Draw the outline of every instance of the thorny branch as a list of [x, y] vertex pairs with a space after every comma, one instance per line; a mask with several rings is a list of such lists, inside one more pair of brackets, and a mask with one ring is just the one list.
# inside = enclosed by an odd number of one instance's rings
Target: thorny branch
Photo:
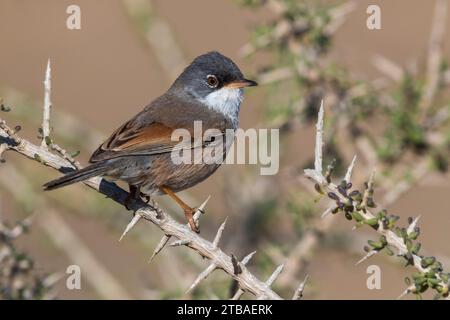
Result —
[[[161, 229], [164, 235], [154, 252], [152, 258], [164, 248], [171, 237], [178, 239], [171, 246], [183, 245], [195, 251], [201, 256], [210, 260], [211, 262], [208, 268], [200, 274], [188, 291], [192, 290], [201, 281], [216, 269], [221, 269], [229, 275], [239, 284], [239, 297], [245, 292], [250, 292], [259, 299], [272, 299], [277, 300], [282, 298], [269, 287], [281, 270], [279, 266], [273, 276], [266, 282], [260, 281], [245, 267], [254, 253], [249, 254], [239, 265], [239, 272], [235, 272], [236, 267], [231, 256], [223, 252], [218, 246], [219, 241], [224, 230], [226, 221], [221, 225], [213, 242], [208, 241], [190, 230], [189, 226], [178, 223], [168, 214], [159, 208], [153, 200], [148, 204], [141, 200], [134, 200], [127, 205], [133, 210], [134, 216], [125, 229], [121, 239], [136, 225], [139, 220], [146, 220], [153, 223]], [[50, 75], [50, 60], [47, 66], [45, 92], [44, 114], [42, 131], [43, 135], [43, 143], [39, 146], [32, 143], [16, 134], [21, 129], [11, 129], [4, 120], [0, 118], [0, 145], [2, 151], [12, 150], [44, 165], [62, 172], [67, 172], [82, 167], [62, 148], [54, 145], [49, 136], [50, 87], [49, 83]], [[123, 206], [128, 193], [115, 184], [98, 177], [84, 181], [84, 184], [108, 197]], [[195, 219], [198, 220], [209, 198], [200, 206], [195, 215]], [[303, 291], [303, 282], [296, 291]], [[298, 298], [297, 293], [293, 296]], [[58, 155], [51, 152], [56, 151]]]
[[[417, 225], [419, 218], [409, 218], [409, 225], [406, 229], [394, 226], [400, 217], [389, 215], [384, 209], [375, 214], [368, 209], [376, 207], [373, 196], [374, 171], [371, 175], [363, 193], [357, 190], [352, 190], [352, 183], [345, 178], [338, 186], [331, 181], [332, 167], [323, 176], [322, 168], [317, 166], [313, 169], [305, 169], [304, 174], [316, 184], [316, 189], [319, 193], [324, 194], [334, 202], [332, 213], [342, 212], [348, 220], [354, 220], [356, 224], [355, 228], [367, 225], [373, 228], [380, 236], [378, 241], [368, 240], [369, 246], [364, 248], [367, 253], [358, 263], [363, 261], [383, 250], [390, 255], [394, 254], [393, 250], [397, 251], [397, 255], [404, 258], [409, 265], [413, 265], [419, 271], [412, 276], [413, 282], [399, 298], [408, 293], [415, 293], [418, 297], [429, 288], [436, 290], [436, 298], [449, 298], [450, 274], [443, 271], [442, 264], [433, 257], [425, 257], [419, 254], [421, 244], [415, 241], [421, 232]], [[320, 108], [317, 126], [316, 142], [321, 146], [316, 146], [315, 159], [322, 159], [323, 103]], [[353, 169], [354, 161], [349, 168], [348, 173]], [[406, 282], [410, 285], [411, 281], [407, 278]], [[347, 173], [346, 178], [351, 176]]]

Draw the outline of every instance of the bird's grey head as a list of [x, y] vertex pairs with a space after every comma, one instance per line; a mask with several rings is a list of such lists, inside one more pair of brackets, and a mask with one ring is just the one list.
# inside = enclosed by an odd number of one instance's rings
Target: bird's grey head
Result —
[[177, 79], [172, 86], [170, 90], [176, 91], [181, 90], [189, 95], [209, 108], [222, 113], [237, 123], [240, 104], [243, 98], [243, 87], [258, 85], [253, 81], [245, 79], [239, 68], [232, 60], [217, 52], [210, 52], [197, 57], [183, 72]]

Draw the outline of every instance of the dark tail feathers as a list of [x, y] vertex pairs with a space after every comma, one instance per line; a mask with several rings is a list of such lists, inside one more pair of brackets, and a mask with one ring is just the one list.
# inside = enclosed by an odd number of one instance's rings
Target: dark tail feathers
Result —
[[43, 185], [45, 191], [51, 190], [66, 186], [75, 183], [83, 181], [93, 177], [105, 174], [107, 171], [109, 166], [104, 162], [99, 162], [79, 170], [71, 172], [57, 179], [50, 181]]

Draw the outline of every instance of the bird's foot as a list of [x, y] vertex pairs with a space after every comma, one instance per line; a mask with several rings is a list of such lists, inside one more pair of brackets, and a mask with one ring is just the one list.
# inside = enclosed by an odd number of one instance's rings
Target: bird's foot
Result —
[[150, 196], [141, 194], [141, 197], [146, 204], [148, 204], [150, 202], [151, 198]]
[[192, 231], [197, 232], [195, 233], [200, 233], [200, 231], [199, 227], [195, 222], [193, 217], [195, 213], [197, 210], [197, 208], [184, 208], [184, 210], [185, 216], [188, 221], [190, 227]]
[[124, 202], [124, 206], [125, 206], [127, 210], [132, 210], [131, 205], [135, 200], [140, 199], [140, 187], [129, 184], [129, 189], [130, 191], [126, 198]]
[[124, 202], [124, 205], [127, 210], [132, 210], [131, 206], [133, 201], [136, 199], [135, 196], [134, 197], [131, 193], [129, 194], [128, 194]]

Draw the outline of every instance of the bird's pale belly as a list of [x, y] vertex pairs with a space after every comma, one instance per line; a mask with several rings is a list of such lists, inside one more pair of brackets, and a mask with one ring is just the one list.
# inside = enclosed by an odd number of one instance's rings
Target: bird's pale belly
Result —
[[207, 164], [203, 163], [199, 164], [174, 164], [165, 160], [155, 159], [153, 162], [152, 167], [149, 171], [149, 174], [142, 183], [141, 192], [150, 195], [161, 194], [160, 187], [163, 186], [170, 188], [172, 191], [177, 192], [191, 187], [203, 181], [216, 171], [220, 164]]
[[141, 193], [148, 195], [153, 195], [162, 194], [160, 188], [163, 186], [171, 189], [176, 192], [189, 188], [204, 180], [216, 171], [220, 164], [209, 164], [202, 162], [197, 164], [191, 163], [187, 163], [175, 164], [172, 160], [169, 153], [155, 156], [145, 156], [129, 157], [120, 159], [121, 164], [112, 171], [108, 172], [107, 177], [116, 180], [121, 180], [133, 185], [140, 186]]

